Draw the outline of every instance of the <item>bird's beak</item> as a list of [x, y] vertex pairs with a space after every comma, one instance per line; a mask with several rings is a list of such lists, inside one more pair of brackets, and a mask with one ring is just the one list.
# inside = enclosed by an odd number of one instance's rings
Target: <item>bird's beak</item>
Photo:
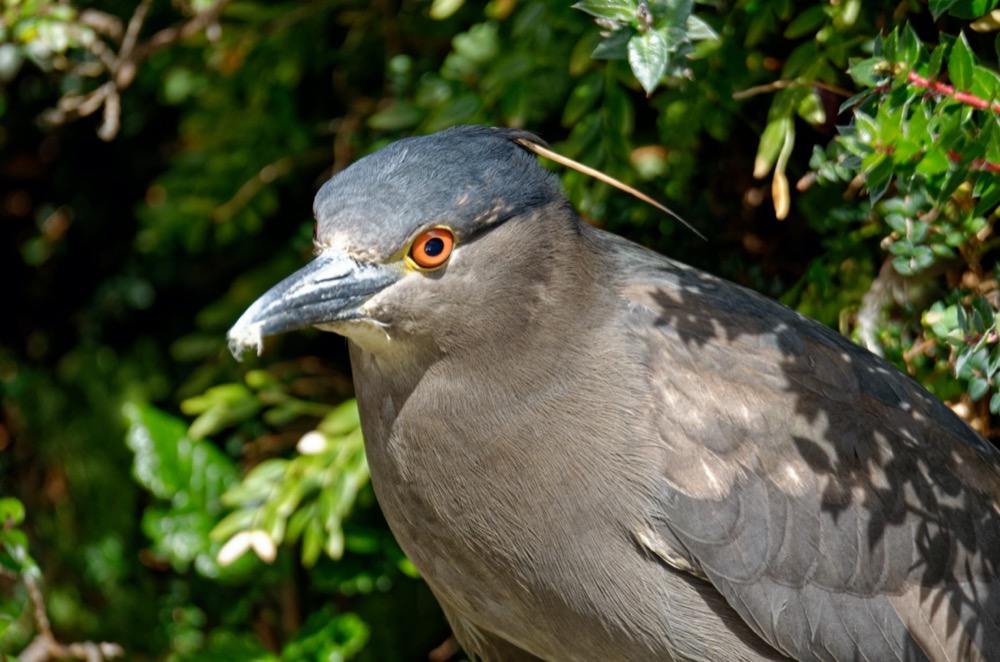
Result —
[[398, 280], [401, 274], [392, 268], [376, 264], [360, 263], [341, 251], [327, 249], [304, 267], [289, 276], [270, 289], [251, 305], [228, 332], [229, 349], [238, 360], [246, 349], [253, 348], [259, 355], [264, 337], [316, 325], [363, 319], [362, 305], [375, 294]]

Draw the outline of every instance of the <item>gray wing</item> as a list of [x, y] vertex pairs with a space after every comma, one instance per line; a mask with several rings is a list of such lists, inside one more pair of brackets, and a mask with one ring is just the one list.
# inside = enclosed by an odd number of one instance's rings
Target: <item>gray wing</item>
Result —
[[860, 660], [923, 659], [1000, 659], [1000, 514], [1000, 462], [989, 444], [924, 389], [892, 367], [828, 329], [764, 297], [683, 266], [660, 261], [625, 287], [631, 328], [650, 368], [651, 433], [663, 451], [662, 484], [657, 512], [648, 515], [659, 546], [683, 556], [697, 574], [705, 575], [760, 636], [787, 655], [801, 659]]

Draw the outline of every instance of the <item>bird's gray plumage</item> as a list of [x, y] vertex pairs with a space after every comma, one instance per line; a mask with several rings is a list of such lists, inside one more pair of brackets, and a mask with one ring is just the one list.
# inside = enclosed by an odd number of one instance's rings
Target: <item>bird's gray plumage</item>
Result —
[[[347, 335], [374, 488], [392, 531], [439, 599], [463, 647], [485, 660], [706, 659], [946, 660], [1000, 658], [1000, 513], [1000, 460], [986, 442], [907, 376], [831, 331], [765, 298], [581, 223], [533, 156], [512, 141], [530, 134], [474, 126], [394, 143], [335, 176], [316, 196], [318, 258], [338, 267], [304, 269], [260, 299], [230, 331], [235, 348], [257, 344], [261, 335], [313, 324]], [[440, 270], [424, 272], [406, 266], [405, 249], [417, 233], [434, 226], [450, 227], [457, 238], [451, 260]], [[327, 310], [339, 296], [326, 292], [347, 287], [352, 297], [335, 316]], [[315, 293], [324, 305], [295, 303], [288, 293]]]

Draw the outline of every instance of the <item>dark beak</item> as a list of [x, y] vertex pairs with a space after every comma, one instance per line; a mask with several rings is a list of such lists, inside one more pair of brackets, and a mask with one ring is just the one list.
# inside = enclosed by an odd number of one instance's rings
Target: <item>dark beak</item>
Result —
[[365, 318], [361, 307], [371, 297], [398, 280], [401, 274], [394, 269], [376, 264], [361, 263], [344, 253], [333, 249], [327, 249], [307, 265], [278, 283], [254, 302], [228, 332], [229, 349], [238, 360], [246, 349], [253, 348], [260, 354], [264, 337], [317, 325]]

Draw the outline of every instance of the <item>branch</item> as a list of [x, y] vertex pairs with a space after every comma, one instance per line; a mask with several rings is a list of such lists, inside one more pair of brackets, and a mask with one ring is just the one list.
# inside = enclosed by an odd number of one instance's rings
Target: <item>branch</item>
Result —
[[[974, 158], [968, 164], [970, 169], [990, 172], [993, 173], [1000, 173], [1000, 164], [988, 161], [984, 158]], [[963, 160], [963, 156], [955, 150], [949, 150], [947, 154], [949, 160], [955, 163], [959, 163]]]
[[81, 10], [77, 17], [77, 21], [81, 24], [91, 28], [96, 32], [109, 37], [117, 41], [122, 39], [124, 29], [119, 18], [111, 14], [91, 8]]
[[886, 260], [882, 265], [878, 274], [862, 298], [860, 306], [855, 316], [856, 331], [861, 345], [878, 356], [884, 357], [883, 347], [879, 339], [878, 329], [881, 324], [883, 312], [890, 304], [898, 301], [900, 292], [906, 282], [906, 278], [900, 275], [894, 268], [890, 260]]
[[96, 40], [86, 45], [86, 49], [97, 59], [100, 68], [107, 72], [110, 80], [87, 94], [71, 92], [62, 97], [55, 108], [43, 113], [43, 119], [54, 126], [94, 113], [103, 106], [103, 121], [98, 133], [103, 140], [110, 141], [119, 132], [121, 107], [120, 92], [133, 83], [140, 64], [152, 54], [197, 33], [218, 25], [218, 17], [229, 0], [218, 0], [208, 9], [193, 16], [182, 25], [161, 30], [144, 43], [139, 38], [153, 0], [140, 0], [124, 29], [116, 18], [95, 10], [85, 10], [79, 17], [79, 23], [113, 39], [121, 38], [121, 44], [116, 55], [103, 41]]
[[783, 79], [770, 83], [761, 85], [753, 86], [744, 90], [734, 92], [731, 97], [735, 100], [741, 100], [761, 94], [767, 93], [791, 87], [801, 87], [806, 86], [830, 92], [843, 97], [850, 97], [851, 93], [845, 89], [829, 84], [818, 81], [811, 81], [798, 79], [792, 80]]
[[938, 82], [921, 76], [912, 71], [908, 75], [907, 81], [917, 87], [923, 88], [939, 94], [953, 98], [958, 101], [982, 110], [990, 110], [995, 113], [1000, 113], [1000, 102], [990, 102], [968, 92], [956, 91], [953, 86]]
[[61, 644], [55, 639], [47, 614], [43, 596], [36, 579], [26, 573], [22, 577], [31, 601], [38, 633], [17, 658], [22, 662], [47, 662], [51, 660], [85, 660], [89, 662], [100, 662], [124, 656], [124, 651], [118, 644], [106, 642], [79, 642], [68, 644]]
[[224, 223], [232, 218], [248, 204], [264, 188], [293, 170], [293, 168], [302, 163], [322, 162], [327, 155], [326, 149], [316, 149], [294, 157], [283, 157], [262, 167], [259, 171], [241, 185], [232, 198], [217, 207], [212, 214], [212, 220], [217, 223]]
[[230, 220], [236, 213], [242, 209], [266, 186], [291, 171], [293, 164], [292, 157], [284, 157], [274, 162], [266, 165], [240, 187], [231, 199], [216, 208], [212, 215], [212, 220], [217, 223], [221, 223]]
[[219, 0], [210, 8], [193, 16], [188, 22], [178, 27], [166, 28], [156, 33], [146, 42], [137, 47], [137, 59], [144, 59], [153, 53], [166, 47], [174, 44], [185, 38], [207, 29], [218, 21], [219, 15], [229, 0]]

